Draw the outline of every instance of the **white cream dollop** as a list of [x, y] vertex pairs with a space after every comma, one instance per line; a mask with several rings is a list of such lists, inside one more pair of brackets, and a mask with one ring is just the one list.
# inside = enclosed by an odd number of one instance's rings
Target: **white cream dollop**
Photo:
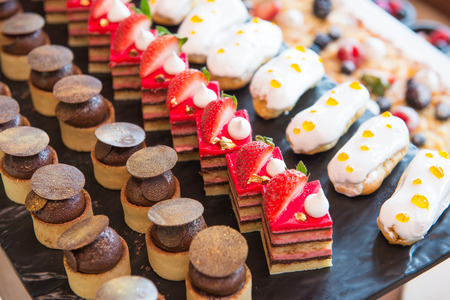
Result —
[[204, 108], [206, 107], [208, 103], [218, 98], [216, 93], [212, 90], [207, 88], [207, 86], [203, 83], [201, 83], [201, 85], [200, 89], [198, 89], [193, 98], [193, 102], [197, 107]]
[[283, 160], [277, 159], [272, 157], [266, 166], [266, 170], [268, 174], [270, 177], [274, 177], [278, 174], [286, 170], [286, 166]]
[[251, 128], [250, 124], [245, 118], [239, 117], [235, 117], [229, 122], [228, 127], [228, 132], [231, 137], [235, 140], [241, 140], [247, 138], [251, 132]]
[[304, 23], [304, 16], [300, 10], [296, 9], [289, 9], [283, 11], [276, 16], [276, 21], [283, 26], [291, 28], [297, 28], [301, 27]]
[[114, 22], [119, 22], [127, 18], [131, 15], [130, 11], [126, 5], [120, 0], [113, 0], [112, 6], [107, 14], [107, 19], [111, 22], [116, 23]]
[[308, 215], [314, 218], [320, 218], [322, 217], [328, 212], [329, 208], [329, 203], [324, 193], [322, 187], [317, 194], [310, 194], [310, 195], [306, 197], [304, 205], [305, 210]]
[[148, 45], [156, 39], [154, 35], [148, 30], [140, 30], [140, 31], [135, 41], [135, 45], [138, 50], [144, 51], [148, 46]]
[[387, 47], [385, 43], [385, 42], [378, 38], [374, 37], [369, 37], [364, 40], [364, 47], [366, 51], [366, 54], [370, 59], [381, 60], [385, 58], [387, 54]]
[[432, 92], [436, 92], [439, 88], [439, 78], [437, 74], [433, 71], [428, 69], [422, 69], [414, 75], [414, 81], [422, 84], [426, 86]]
[[166, 61], [163, 66], [164, 71], [169, 74], [171, 75], [175, 75], [179, 73], [184, 70], [185, 70], [185, 64], [183, 60], [174, 52], [172, 52], [172, 53]]
[[367, 102], [366, 106], [366, 110], [367, 109], [375, 115], [379, 115], [380, 113], [380, 109], [379, 105], [373, 100], [371, 99]]

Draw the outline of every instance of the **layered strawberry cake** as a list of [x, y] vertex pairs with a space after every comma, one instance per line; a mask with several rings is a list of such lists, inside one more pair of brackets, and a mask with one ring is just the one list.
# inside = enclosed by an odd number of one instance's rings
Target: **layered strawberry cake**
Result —
[[179, 25], [190, 11], [193, 7], [198, 1], [190, 0], [150, 0], [150, 5], [153, 19], [155, 23], [167, 26], [172, 26]]
[[110, 56], [110, 52], [111, 34], [117, 30], [119, 23], [129, 17], [133, 13], [129, 4], [125, 4], [120, 0], [97, 0], [91, 5], [88, 23], [88, 32], [89, 56], [88, 71], [91, 73], [109, 73], [110, 69], [108, 65]]
[[170, 130], [169, 109], [166, 105], [166, 100], [170, 81], [179, 73], [188, 68], [188, 62], [186, 53], [180, 53], [180, 47], [186, 40], [171, 34], [166, 34], [158, 38], [149, 45], [142, 55], [140, 70], [142, 97], [142, 107], [144, 126], [144, 130], [149, 131]]
[[241, 232], [247, 232], [256, 231], [261, 229], [262, 204], [262, 186], [277, 174], [283, 172], [286, 168], [280, 149], [274, 145], [271, 139], [259, 136], [256, 136], [256, 140], [248, 143], [241, 148], [238, 152], [226, 154], [231, 201], [238, 223]]
[[149, 44], [157, 38], [158, 34], [156, 30], [150, 30], [150, 17], [140, 13], [135, 13], [121, 22], [118, 27], [117, 31], [111, 34], [110, 60], [109, 65], [111, 69], [112, 80], [115, 100], [141, 100], [141, 95], [140, 64], [143, 51], [147, 48]]
[[50, 24], [60, 24], [67, 23], [68, 21], [67, 15], [66, 0], [44, 0], [43, 6], [46, 15], [45, 16], [46, 22]]
[[263, 189], [263, 218], [261, 234], [270, 274], [308, 270], [332, 266], [332, 221], [328, 210], [329, 204], [318, 180], [307, 183], [307, 178], [304, 173], [294, 170], [287, 170], [273, 177]]
[[93, 1], [91, 0], [66, 0], [66, 6], [68, 22], [68, 45], [72, 47], [88, 46], [88, 27], [89, 11]]
[[169, 84], [168, 93], [166, 104], [170, 111], [170, 127], [172, 135], [173, 145], [178, 154], [179, 161], [198, 160], [198, 142], [196, 120], [197, 117], [201, 117], [204, 109], [208, 103], [219, 98], [220, 90], [219, 85], [217, 81], [209, 81], [209, 73], [204, 67], [201, 71], [194, 69], [188, 69], [177, 74]]
[[228, 182], [226, 154], [238, 151], [241, 147], [252, 140], [252, 131], [248, 113], [245, 109], [236, 111], [237, 105], [237, 101], [235, 97], [226, 96], [210, 102], [205, 108], [202, 117], [196, 118], [201, 169], [201, 173], [203, 177], [205, 193], [207, 196], [212, 195], [217, 195], [228, 194]]

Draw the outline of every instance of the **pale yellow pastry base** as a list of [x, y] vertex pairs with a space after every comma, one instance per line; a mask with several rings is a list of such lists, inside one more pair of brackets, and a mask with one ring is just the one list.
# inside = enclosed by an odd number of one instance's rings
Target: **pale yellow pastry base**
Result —
[[146, 237], [145, 237], [148, 256], [149, 263], [154, 271], [156, 273], [161, 277], [168, 280], [177, 281], [181, 281], [185, 279], [188, 271], [189, 263], [189, 251], [181, 252], [177, 253], [173, 253], [165, 251], [156, 246], [151, 239], [150, 231], [153, 225], [151, 224], [146, 233]]
[[[129, 202], [126, 196], [126, 189], [127, 183], [125, 183], [121, 190], [121, 201], [124, 212], [124, 219], [127, 225], [133, 230], [140, 233], [146, 233], [148, 229], [152, 222], [148, 219], [148, 211], [150, 207], [138, 206], [133, 204]], [[171, 199], [175, 199], [180, 197], [180, 186], [178, 181], [175, 177], [176, 183], [176, 189], [174, 194]]]
[[0, 51], [1, 68], [3, 73], [5, 77], [11, 80], [18, 81], [25, 81], [28, 79], [30, 72], [30, 67], [27, 59], [27, 55], [13, 55]]
[[[9, 175], [4, 169], [3, 166], [3, 157], [0, 161], [0, 172], [2, 179], [6, 195], [10, 200], [19, 204], [24, 204], [26, 198], [28, 194], [31, 190], [30, 180], [22, 179], [18, 179]], [[56, 151], [51, 147], [49, 146], [52, 153], [52, 164], [58, 163], [58, 159]]]
[[88, 36], [75, 36], [71, 35], [73, 36], [69, 36], [68, 41], [68, 45], [71, 47], [86, 47], [89, 45], [88, 40]]
[[205, 64], [206, 62], [206, 55], [190, 54], [188, 56], [189, 63], [198, 64]]
[[168, 117], [167, 119], [155, 120], [144, 120], [144, 130], [147, 131], [169, 131], [170, 129], [170, 122]]
[[68, 22], [67, 14], [63, 13], [46, 13], [45, 19], [47, 24], [67, 24]]
[[378, 216], [377, 220], [377, 224], [380, 230], [384, 236], [388, 241], [391, 244], [396, 244], [404, 246], [409, 246], [413, 244], [419, 240], [407, 241], [405, 240], [400, 237], [396, 232], [394, 227], [388, 229], [391, 231], [386, 231]]
[[218, 81], [219, 83], [220, 88], [226, 91], [229, 90], [236, 90], [241, 88], [248, 84], [250, 80], [252, 77], [253, 73], [243, 75], [245, 76], [243, 77], [227, 77], [217, 76], [211, 73], [211, 80]]
[[105, 164], [100, 161], [95, 157], [94, 150], [91, 150], [91, 157], [93, 165], [94, 175], [97, 182], [104, 187], [108, 189], [115, 190], [121, 190], [129, 178], [131, 176], [127, 170], [126, 166], [112, 166]]
[[65, 146], [70, 149], [75, 151], [82, 152], [90, 152], [95, 145], [97, 141], [95, 134], [95, 130], [99, 127], [105, 124], [109, 123], [113, 123], [115, 120], [115, 111], [113, 106], [111, 102], [105, 99], [106, 103], [107, 103], [109, 115], [108, 118], [101, 123], [96, 126], [92, 127], [84, 128], [80, 128], [72, 126], [62, 121], [59, 121], [61, 132], [62, 140]]
[[141, 100], [142, 98], [142, 91], [140, 90], [115, 90], [114, 93], [114, 100], [117, 101], [126, 101]]
[[208, 196], [227, 195], [229, 192], [229, 188], [228, 184], [224, 184], [224, 185], [207, 186], [204, 186], [205, 194], [207, 196]]
[[199, 154], [198, 149], [194, 152], [184, 153], [178, 153], [178, 160], [179, 162], [184, 161], [199, 161], [200, 159], [200, 158]]
[[283, 110], [276, 110], [267, 108], [267, 103], [265, 99], [262, 99], [253, 97], [253, 104], [256, 114], [262, 118], [266, 120], [272, 119], [276, 118], [286, 111], [288, 111], [292, 110], [295, 105], [295, 104]]
[[45, 116], [51, 117], [55, 117], [55, 108], [59, 102], [53, 94], [53, 92], [43, 90], [38, 88], [29, 80], [28, 80], [31, 96], [33, 106], [38, 113]]
[[175, 23], [174, 23], [172, 19], [165, 17], [161, 15], [156, 12], [152, 12], [152, 18], [155, 23], [166, 26], [173, 26], [180, 25]]
[[122, 257], [114, 268], [106, 272], [97, 274], [88, 274], [74, 271], [68, 264], [66, 259], [64, 256], [64, 267], [66, 271], [70, 287], [71, 287], [72, 291], [80, 297], [87, 299], [95, 299], [96, 293], [99, 288], [105, 283], [112, 279], [122, 276], [131, 275], [131, 271], [129, 253], [128, 247], [124, 239], [120, 238], [124, 247], [124, 251]]
[[198, 293], [194, 288], [191, 281], [189, 274], [186, 277], [186, 300], [205, 300], [216, 299], [243, 300], [247, 300], [252, 299], [251, 293], [252, 291], [252, 276], [249, 268], [245, 264], [246, 272], [246, 278], [245, 283], [241, 289], [235, 293], [229, 296], [223, 297], [213, 297]]
[[83, 189], [82, 191], [86, 202], [85, 210], [83, 212], [80, 216], [71, 221], [59, 224], [54, 224], [45, 222], [40, 220], [31, 212], [35, 234], [40, 243], [49, 248], [56, 249], [61, 249], [57, 247], [57, 241], [60, 235], [73, 225], [84, 219], [88, 218], [93, 216], [92, 203], [91, 198], [87, 191]]
[[89, 63], [88, 66], [88, 72], [90, 73], [94, 73], [107, 74], [111, 72], [111, 68], [109, 67], [107, 62], [101, 63], [103, 62], [98, 62], [96, 63]]

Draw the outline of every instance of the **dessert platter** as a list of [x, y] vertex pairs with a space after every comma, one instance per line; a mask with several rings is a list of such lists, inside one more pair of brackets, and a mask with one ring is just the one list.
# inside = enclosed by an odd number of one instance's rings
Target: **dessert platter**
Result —
[[[224, 133], [238, 117], [251, 125], [250, 136], [240, 139], [257, 144], [262, 136], [273, 138], [274, 149], [266, 155], [294, 170], [301, 159], [307, 169], [307, 175], [291, 170], [283, 172], [296, 174], [306, 185], [303, 193], [292, 201], [302, 202], [299, 217], [309, 218], [300, 231], [293, 234], [321, 248], [310, 255], [320, 262], [312, 267], [321, 269], [296, 272], [291, 271], [312, 268], [294, 257], [290, 263], [283, 262], [284, 252], [268, 266], [266, 259], [271, 260], [273, 244], [291, 235], [282, 224], [291, 222], [292, 216], [282, 216], [274, 221], [273, 207], [265, 207], [271, 185], [261, 188], [252, 182], [249, 186], [255, 195], [257, 212], [249, 211], [255, 221], [247, 227], [248, 223], [236, 216], [246, 208], [239, 207], [240, 188], [232, 197], [206, 189], [208, 165], [208, 151], [218, 145], [209, 143], [213, 139], [205, 134], [203, 128], [215, 121], [207, 118], [197, 118], [196, 128], [200, 143], [200, 160], [175, 161], [175, 150], [165, 146], [173, 146], [170, 131], [147, 131], [144, 142], [142, 131], [128, 126], [121, 129], [136, 133], [136, 141], [126, 146], [137, 148], [125, 166], [132, 177], [120, 177], [121, 182], [133, 183], [134, 177], [148, 181], [169, 172], [177, 186], [176, 197], [180, 205], [191, 208], [189, 214], [169, 224], [165, 218], [164, 203], [153, 205], [148, 215], [154, 227], [172, 226], [174, 231], [200, 218], [209, 227], [193, 238], [189, 254], [191, 265], [197, 272], [219, 277], [243, 270], [246, 280], [241, 294], [251, 294], [254, 299], [368, 299], [375, 299], [398, 287], [450, 257], [450, 210], [443, 212], [425, 236], [414, 237], [411, 241], [398, 240], [404, 246], [389, 244], [394, 241], [387, 225], [400, 218], [389, 213], [379, 214], [385, 200], [401, 202], [391, 197], [399, 182], [415, 178], [410, 169], [424, 174], [429, 169], [437, 179], [444, 170], [448, 173], [448, 159], [438, 151], [420, 151], [408, 141], [406, 125], [396, 123], [388, 112], [376, 117], [368, 110], [361, 114], [358, 108], [347, 112], [349, 123], [340, 125], [347, 128], [328, 143], [336, 144], [330, 148], [300, 151], [299, 155], [291, 149], [296, 137], [286, 138], [286, 129], [295, 115], [311, 107], [322, 95], [326, 95], [326, 105], [333, 107], [350, 93], [367, 100], [367, 93], [357, 81], [347, 81], [344, 89], [327, 76], [318, 75], [318, 82], [301, 96], [298, 102], [274, 109], [278, 117], [261, 118], [255, 110], [251, 92], [251, 84], [231, 92], [237, 99], [237, 108], [229, 96], [223, 97], [234, 117], [218, 129], [218, 136], [232, 140], [242, 149], [246, 149], [232, 134]], [[101, 163], [92, 159], [96, 149], [122, 148], [126, 145], [110, 142], [106, 134], [112, 125], [105, 124], [94, 132], [101, 144], [82, 150], [66, 147], [60, 131], [60, 120], [40, 115], [34, 108], [27, 82], [10, 81], [1, 74], [0, 80], [10, 88], [12, 95], [20, 104], [20, 114], [27, 118], [33, 127], [41, 128], [47, 134], [41, 148], [49, 145], [57, 154], [59, 165], [49, 167], [64, 170], [70, 166], [78, 181], [59, 180], [64, 184], [75, 188], [75, 194], [81, 191], [89, 196], [93, 212], [97, 217], [97, 235], [91, 237], [91, 242], [105, 230], [114, 230], [117, 241], [127, 244], [120, 260], [125, 261], [123, 273], [129, 275], [128, 254], [132, 275], [141, 275], [151, 280], [165, 299], [182, 299], [201, 296], [198, 287], [193, 288], [191, 275], [186, 282], [168, 280], [167, 270], [150, 258], [158, 256], [168, 259], [174, 253], [165, 251], [154, 252], [148, 241], [155, 230], [138, 228], [127, 220], [132, 204], [123, 205], [119, 186], [104, 188], [108, 183], [103, 182], [97, 168]], [[80, 299], [72, 290], [80, 272], [70, 273], [72, 259], [67, 254], [78, 250], [81, 246], [60, 238], [51, 249], [44, 246], [37, 240], [30, 211], [36, 209], [31, 205], [20, 205], [9, 200], [2, 185], [0, 189], [0, 245], [6, 253], [24, 286], [32, 297], [38, 299]], [[389, 161], [399, 151], [401, 155], [381, 180], [380, 187], [368, 195], [363, 191], [356, 197], [349, 197], [336, 191], [329, 177], [331, 161], [338, 166], [344, 154], [350, 152], [348, 142], [360, 147], [359, 140], [351, 141], [355, 134], [367, 139], [368, 132], [376, 137], [362, 146], [378, 149], [378, 134], [390, 126], [398, 128], [402, 138], [395, 136], [387, 138], [395, 141]], [[89, 80], [91, 95], [81, 95], [88, 98], [99, 95], [113, 104], [116, 122], [128, 122], [143, 127], [142, 101], [115, 101], [111, 74], [96, 74], [97, 81]], [[54, 171], [47, 174], [36, 174], [31, 180], [31, 187], [37, 198], [42, 197], [54, 203], [73, 195], [55, 195], [41, 192]], [[151, 173], [152, 168], [134, 161], [139, 155], [150, 162], [157, 154], [141, 147], [162, 145], [149, 149], [161, 149], [166, 163], [159, 171]], [[68, 46], [66, 26], [46, 24], [44, 29], [49, 35], [53, 44]], [[322, 214], [309, 211], [305, 204], [311, 194], [328, 199], [329, 207]], [[73, 62], [84, 74], [88, 74], [88, 48], [74, 48]], [[221, 270], [205, 268], [196, 258], [214, 261], [225, 261], [238, 257], [238, 265], [230, 264]], [[219, 169], [221, 180], [232, 180], [235, 187], [243, 180], [233, 178], [241, 175]], [[224, 255], [217, 258], [201, 251], [209, 251], [212, 241], [222, 246]], [[21, 3], [31, 11], [43, 14], [42, 3], [25, 1]], [[218, 239], [214, 240], [215, 232], [228, 232], [234, 243], [229, 245]], [[348, 155], [344, 167], [351, 163], [356, 170], [365, 158]], [[314, 130], [302, 121], [301, 125], [295, 125], [291, 132], [310, 132]], [[310, 65], [299, 57], [294, 71], [307, 70]], [[239, 160], [240, 152], [222, 151], [229, 161]], [[417, 153], [425, 157], [434, 156], [434, 161], [419, 160], [408, 167]], [[89, 218], [72, 231], [82, 230], [90, 224]], [[256, 100], [267, 106], [266, 95], [260, 94]], [[415, 204], [421, 209], [425, 202], [418, 196]], [[317, 64], [320, 58], [308, 51], [308, 55]], [[257, 174], [263, 176], [273, 173], [265, 168]], [[430, 174], [419, 176], [424, 181], [434, 179]], [[106, 172], [113, 172], [114, 168], [103, 163]], [[381, 120], [377, 124], [365, 123], [373, 119]], [[188, 256], [185, 248], [182, 261], [187, 261]], [[428, 208], [437, 215], [435, 205]], [[173, 108], [170, 113], [173, 132]], [[402, 213], [403, 222], [410, 216]], [[290, 245], [283, 244], [281, 248], [289, 249]], [[296, 50], [306, 54], [304, 47]], [[362, 117], [352, 119], [358, 112]], [[405, 193], [413, 189], [407, 185]], [[40, 201], [27, 199], [32, 204]], [[258, 145], [264, 150], [271, 147]], [[204, 111], [211, 111], [209, 104]], [[399, 228], [397, 238], [403, 231]], [[411, 210], [412, 221], [415, 212]], [[300, 261], [300, 268], [294, 267]], [[194, 101], [190, 97], [186, 103]]]

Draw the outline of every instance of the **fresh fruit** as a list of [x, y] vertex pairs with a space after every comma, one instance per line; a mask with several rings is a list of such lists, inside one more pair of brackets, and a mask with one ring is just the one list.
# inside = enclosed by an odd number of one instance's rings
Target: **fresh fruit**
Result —
[[113, 43], [113, 48], [117, 53], [121, 53], [133, 44], [136, 38], [142, 29], [144, 31], [149, 30], [150, 24], [150, 20], [146, 15], [136, 13], [119, 23]]
[[93, 2], [90, 12], [93, 18], [99, 18], [108, 12], [108, 11], [112, 4], [113, 0], [95, 0], [97, 1]]
[[278, 1], [270, 0], [266, 0], [264, 1], [260, 1], [254, 4], [251, 13], [254, 16], [260, 18], [264, 20], [272, 20], [277, 15], [280, 10], [280, 5]]
[[390, 8], [390, 14], [399, 20], [401, 16], [402, 18], [402, 12], [404, 9], [403, 0], [390, 0], [388, 4]]
[[224, 125], [228, 123], [234, 116], [237, 106], [235, 102], [232, 97], [223, 97], [209, 103], [205, 108], [202, 116], [201, 123], [201, 135], [203, 140], [207, 142], [212, 143], [214, 139], [218, 136]]
[[379, 99], [378, 97], [377, 103], [380, 109], [380, 113], [382, 113], [389, 110], [391, 107], [391, 102], [388, 98], [384, 97], [380, 97]]
[[314, 0], [313, 7], [314, 14], [319, 18], [321, 19], [325, 19], [327, 17], [331, 10], [331, 4], [330, 0]]
[[406, 124], [410, 133], [414, 132], [417, 128], [419, 124], [419, 118], [418, 114], [413, 108], [405, 106], [399, 106], [397, 107], [391, 111], [392, 115], [393, 115], [402, 119]]
[[445, 121], [449, 119], [450, 117], [450, 106], [447, 104], [443, 102], [440, 102], [436, 107], [435, 113], [436, 119], [440, 120], [441, 121]]
[[362, 62], [364, 58], [363, 51], [362, 47], [359, 41], [354, 39], [344, 39], [340, 44], [340, 46], [337, 54], [338, 58], [342, 61], [346, 61], [348, 60], [354, 62], [357, 67]]
[[415, 146], [420, 147], [424, 145], [426, 141], [426, 138], [424, 134], [419, 132], [413, 136], [412, 135], [411, 141]]
[[411, 80], [407, 86], [406, 95], [407, 96], [405, 96], [407, 104], [417, 110], [421, 110], [425, 108], [431, 103], [431, 99], [432, 95], [429, 89], [424, 85], [419, 83], [412, 80], [412, 82]]
[[387, 89], [391, 86], [390, 82], [388, 78], [388, 73], [382, 72], [378, 72], [374, 71], [369, 73], [364, 73], [361, 78], [361, 80], [365, 86], [369, 89], [370, 92], [378, 96], [382, 97], [384, 96]]
[[314, 41], [314, 45], [315, 43], [320, 49], [324, 49], [332, 40], [330, 36], [325, 34], [320, 33], [315, 37]]
[[438, 28], [430, 33], [429, 38], [430, 36], [430, 41], [434, 46], [439, 47], [443, 47], [447, 46], [450, 42], [450, 33], [444, 28]]
[[179, 39], [173, 35], [165, 35], [160, 37], [151, 43], [143, 53], [142, 55], [140, 73], [141, 79], [147, 76], [163, 65], [167, 58], [174, 52], [179, 53], [180, 49]]
[[178, 105], [183, 102], [190, 97], [193, 97], [197, 90], [201, 87], [201, 83], [207, 84], [207, 79], [201, 71], [194, 69], [187, 69], [177, 74], [171, 81], [168, 88], [168, 94], [166, 102], [167, 107], [174, 107]]
[[270, 158], [274, 149], [273, 145], [270, 145], [262, 141], [253, 141], [246, 144], [240, 149], [236, 157], [236, 173], [239, 185], [243, 187], [247, 185], [248, 181], [253, 174], [257, 174]]
[[278, 218], [291, 202], [294, 199], [300, 195], [303, 191], [303, 189], [307, 181], [307, 176], [299, 171], [290, 169], [278, 174], [270, 180], [266, 187], [263, 197], [263, 204], [266, 217], [270, 224], [278, 219]]
[[333, 40], [335, 40], [339, 39], [342, 35], [342, 31], [340, 27], [335, 25], [329, 28], [329, 34], [328, 32], [329, 37]]
[[356, 69], [355, 63], [353, 61], [347, 60], [345, 61], [343, 61], [341, 65], [341, 73], [348, 75], [351, 75]]

